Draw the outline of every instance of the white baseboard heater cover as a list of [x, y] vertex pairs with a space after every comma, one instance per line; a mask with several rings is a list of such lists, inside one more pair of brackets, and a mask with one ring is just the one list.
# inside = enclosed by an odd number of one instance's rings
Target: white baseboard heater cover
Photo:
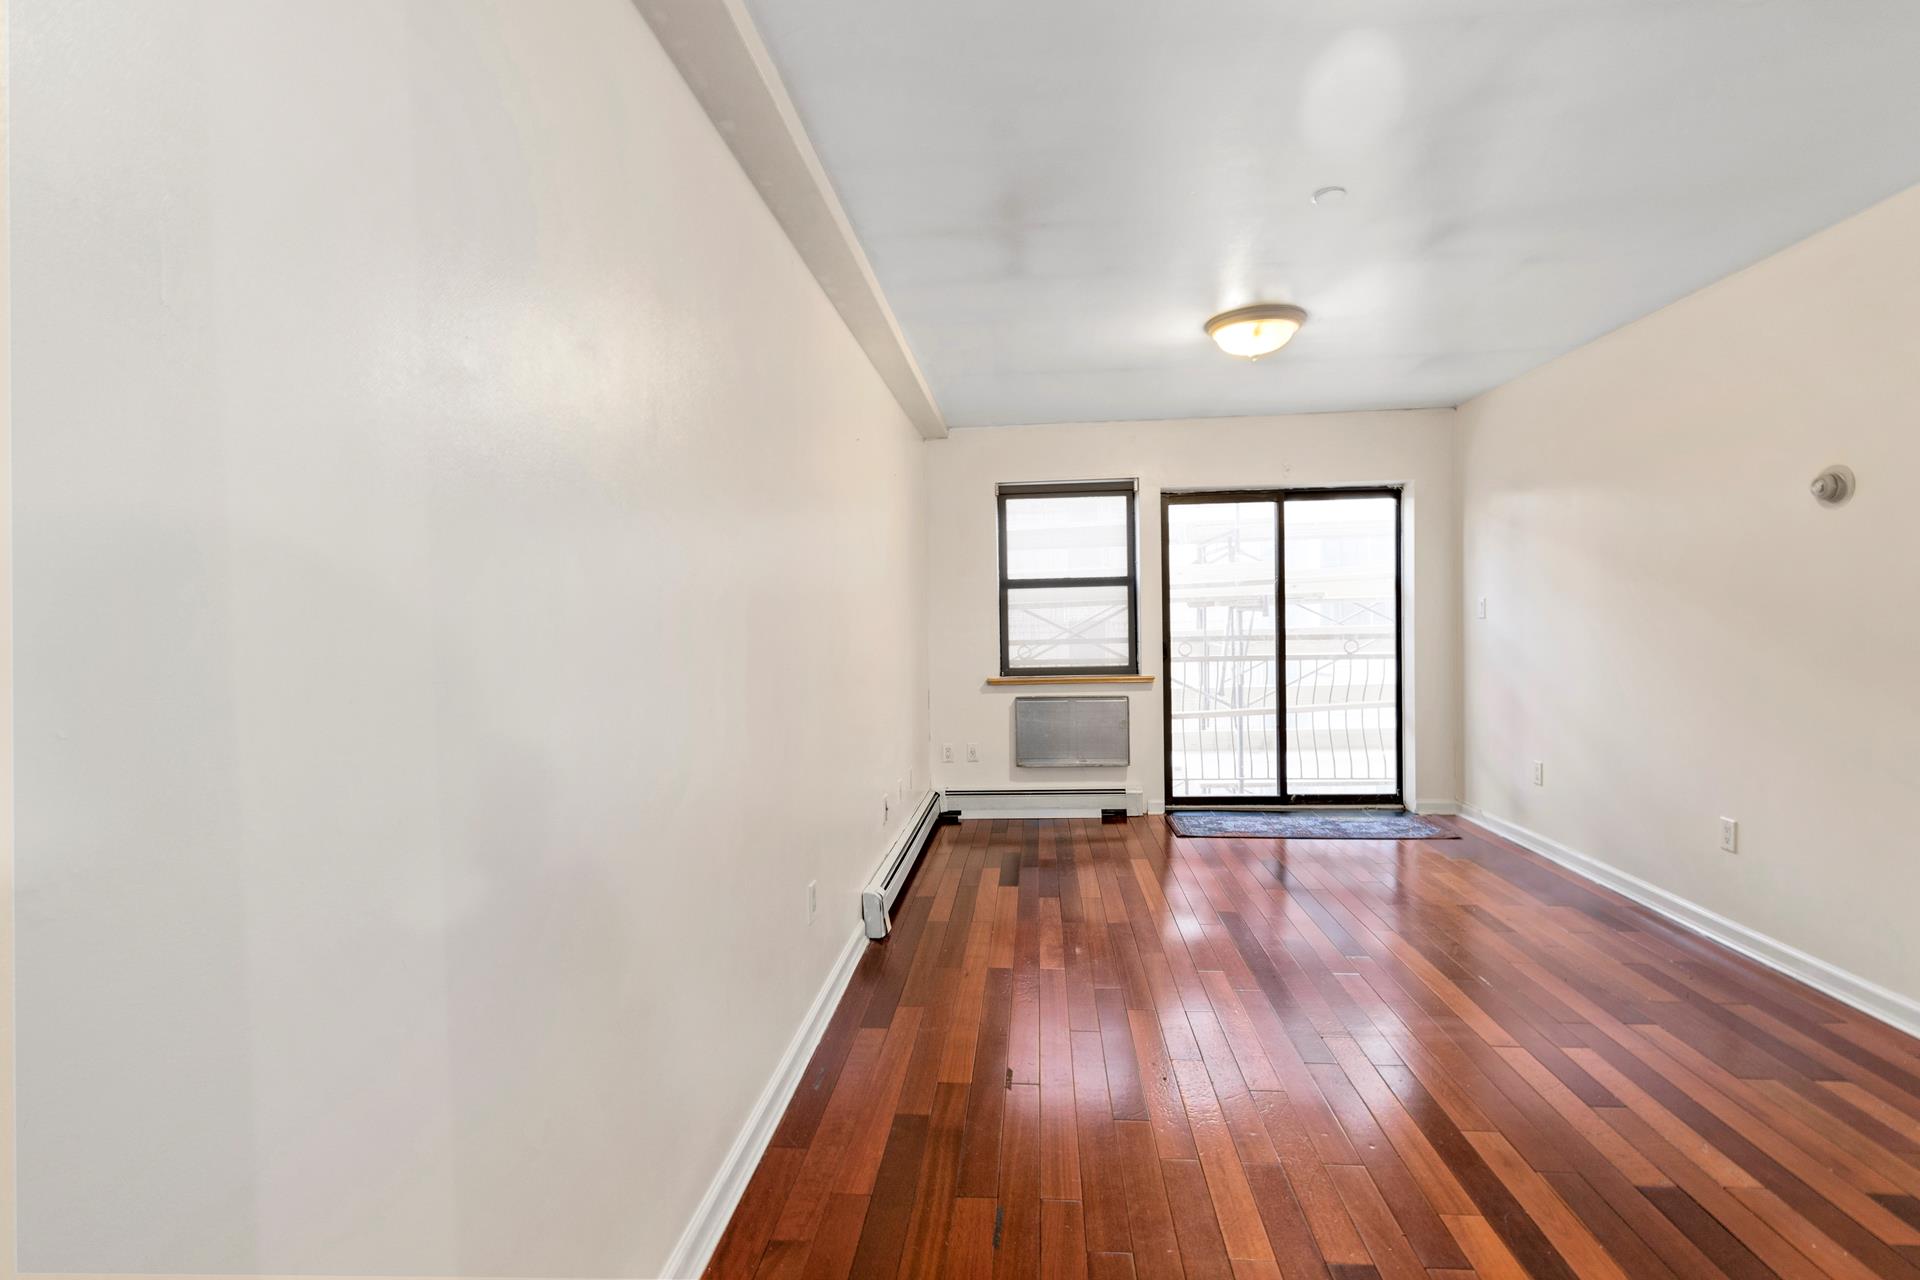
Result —
[[888, 850], [874, 876], [861, 896], [861, 911], [866, 936], [875, 940], [884, 939], [890, 930], [890, 913], [940, 817], [942, 810], [941, 792], [930, 792], [900, 841]]
[[1146, 812], [1144, 792], [1121, 787], [1060, 787], [945, 790], [943, 805], [944, 811], [958, 814], [962, 820], [998, 818], [1098, 817], [1107, 811], [1123, 810], [1130, 815], [1140, 815]]

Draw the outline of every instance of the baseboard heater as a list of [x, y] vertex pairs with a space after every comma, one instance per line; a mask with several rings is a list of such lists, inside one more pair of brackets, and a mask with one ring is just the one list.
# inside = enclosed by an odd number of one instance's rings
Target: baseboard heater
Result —
[[884, 939], [890, 930], [890, 917], [893, 906], [942, 816], [941, 792], [931, 791], [900, 841], [888, 850], [873, 878], [861, 896], [861, 909], [866, 936], [875, 940]]
[[1122, 811], [1132, 816], [1145, 813], [1144, 792], [1120, 787], [1060, 787], [951, 790], [944, 791], [943, 809], [965, 820], [988, 818], [1020, 818], [1101, 817], [1110, 812]]

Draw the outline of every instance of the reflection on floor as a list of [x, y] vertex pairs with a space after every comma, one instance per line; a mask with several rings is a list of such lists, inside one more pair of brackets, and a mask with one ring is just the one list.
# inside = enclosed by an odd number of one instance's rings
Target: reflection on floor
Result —
[[1312, 1277], [1920, 1277], [1920, 1043], [1731, 954], [1462, 822], [1463, 840], [1420, 843], [1179, 839], [1156, 817], [1116, 824], [1070, 821], [968, 823], [939, 832], [887, 942], [870, 947], [708, 1271], [721, 1277]]

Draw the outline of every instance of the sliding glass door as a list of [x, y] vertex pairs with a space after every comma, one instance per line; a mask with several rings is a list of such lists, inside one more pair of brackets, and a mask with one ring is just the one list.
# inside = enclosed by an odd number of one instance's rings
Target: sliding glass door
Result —
[[1284, 501], [1285, 723], [1287, 793], [1299, 800], [1399, 798], [1398, 494], [1329, 491], [1288, 495]]
[[1166, 683], [1170, 796], [1196, 800], [1272, 798], [1279, 793], [1278, 660], [1279, 500], [1270, 498], [1196, 500], [1182, 495], [1163, 496], [1166, 599]]
[[1384, 803], [1400, 801], [1399, 676], [1399, 492], [1388, 489], [1362, 490], [1270, 490], [1166, 494], [1162, 497], [1167, 793], [1173, 803]]

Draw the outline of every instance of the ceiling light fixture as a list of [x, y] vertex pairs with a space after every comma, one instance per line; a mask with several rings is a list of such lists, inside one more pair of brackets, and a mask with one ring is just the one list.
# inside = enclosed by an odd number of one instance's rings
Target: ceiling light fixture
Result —
[[1316, 205], [1329, 205], [1337, 203], [1344, 199], [1348, 194], [1347, 189], [1341, 186], [1334, 185], [1320, 188], [1312, 193], [1311, 202]]
[[1292, 304], [1258, 304], [1221, 313], [1208, 320], [1205, 327], [1207, 333], [1225, 353], [1251, 360], [1276, 352], [1291, 340], [1307, 319], [1307, 312]]

